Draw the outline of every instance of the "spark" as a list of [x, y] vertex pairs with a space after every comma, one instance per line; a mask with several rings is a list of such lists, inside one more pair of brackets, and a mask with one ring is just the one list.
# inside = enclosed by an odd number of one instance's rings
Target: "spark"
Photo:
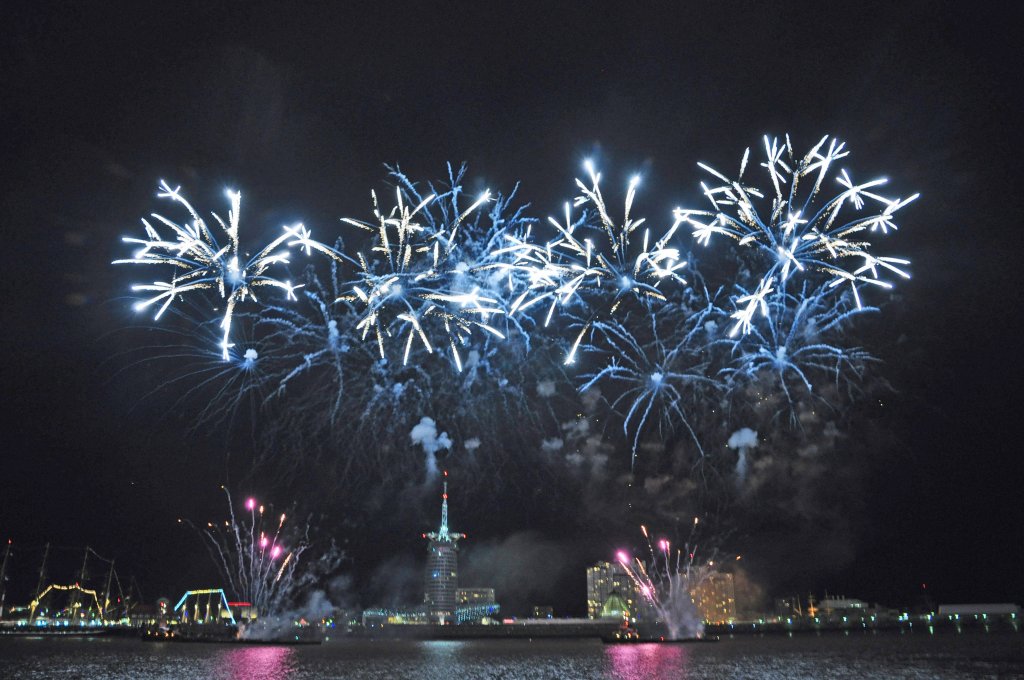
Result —
[[741, 328], [744, 334], [749, 333], [752, 327], [752, 319], [759, 308], [763, 316], [768, 317], [768, 305], [766, 301], [767, 295], [773, 291], [773, 278], [769, 277], [760, 281], [758, 288], [754, 293], [739, 297], [734, 301], [738, 307], [746, 304], [746, 308], [738, 309], [731, 318], [737, 319], [737, 323], [729, 333], [730, 337], [734, 337]]

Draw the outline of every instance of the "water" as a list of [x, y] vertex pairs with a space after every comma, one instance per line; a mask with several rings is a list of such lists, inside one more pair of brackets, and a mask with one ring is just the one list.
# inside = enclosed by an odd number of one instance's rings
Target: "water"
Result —
[[209, 678], [215, 680], [270, 680], [280, 678], [438, 678], [464, 680], [479, 678], [610, 678], [626, 680], [709, 678], [1024, 678], [1024, 635], [1018, 634], [839, 634], [753, 637], [744, 635], [710, 644], [666, 645], [606, 645], [590, 640], [534, 640], [410, 641], [333, 640], [321, 646], [289, 647], [144, 642], [125, 639], [16, 639], [0, 637], [0, 678], [81, 678], [91, 680], [178, 678]]

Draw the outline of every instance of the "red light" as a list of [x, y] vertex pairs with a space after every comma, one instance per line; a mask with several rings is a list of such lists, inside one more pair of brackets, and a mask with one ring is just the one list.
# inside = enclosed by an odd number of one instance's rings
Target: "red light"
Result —
[[446, 470], [443, 471], [443, 476], [446, 477], [448, 476], [448, 471]]
[[445, 493], [443, 494], [442, 495], [444, 500], [447, 500], [447, 494]]

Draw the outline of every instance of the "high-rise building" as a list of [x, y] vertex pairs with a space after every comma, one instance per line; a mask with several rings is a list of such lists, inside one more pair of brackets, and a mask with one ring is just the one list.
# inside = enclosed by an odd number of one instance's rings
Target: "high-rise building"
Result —
[[733, 574], [729, 573], [714, 573], [691, 590], [691, 597], [701, 616], [707, 623], [725, 623], [736, 619], [736, 611], [735, 590]]
[[448, 473], [444, 470], [441, 516], [439, 531], [423, 534], [428, 541], [428, 556], [424, 580], [424, 602], [427, 608], [429, 622], [443, 624], [454, 624], [456, 620], [458, 573], [457, 542], [466, 534], [451, 532], [448, 527], [447, 480]]
[[[632, 612], [635, 605], [636, 595], [634, 585], [624, 568], [619, 563], [599, 562], [587, 569], [587, 606], [588, 618], [593, 619], [601, 618], [605, 605], [613, 594], [626, 605], [626, 612]], [[613, 609], [617, 612], [621, 610], [617, 607]]]

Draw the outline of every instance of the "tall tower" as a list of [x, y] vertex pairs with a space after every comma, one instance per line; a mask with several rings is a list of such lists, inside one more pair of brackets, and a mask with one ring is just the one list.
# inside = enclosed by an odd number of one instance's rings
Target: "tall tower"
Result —
[[449, 531], [448, 525], [447, 480], [448, 473], [445, 469], [444, 474], [441, 513], [441, 521], [439, 531], [423, 534], [423, 538], [428, 539], [428, 557], [424, 581], [424, 601], [429, 619], [432, 623], [445, 624], [454, 624], [457, 601], [458, 573], [457, 542], [466, 535]]

